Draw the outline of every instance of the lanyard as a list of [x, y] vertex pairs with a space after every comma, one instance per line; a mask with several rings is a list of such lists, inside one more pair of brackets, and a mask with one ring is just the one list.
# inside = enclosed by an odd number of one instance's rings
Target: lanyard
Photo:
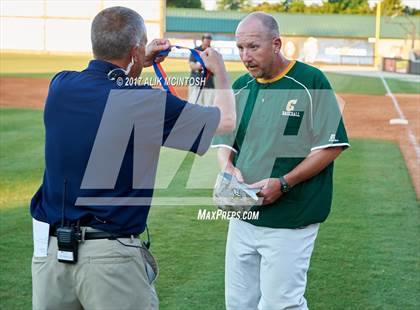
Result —
[[[176, 45], [172, 45], [169, 49], [159, 52], [156, 57], [162, 57], [167, 56], [170, 52], [172, 48], [183, 49], [188, 49], [194, 57], [201, 65], [203, 69], [202, 72], [202, 77], [207, 81], [210, 73], [207, 69], [202, 58], [201, 57], [199, 51], [185, 47], [180, 46]], [[153, 66], [155, 73], [159, 79], [162, 86], [166, 91], [171, 93], [176, 96], [177, 96], [176, 92], [173, 86], [167, 83], [168, 80], [167, 75], [160, 63], [153, 62]], [[196, 101], [197, 102], [205, 83], [200, 83], [200, 89]]]

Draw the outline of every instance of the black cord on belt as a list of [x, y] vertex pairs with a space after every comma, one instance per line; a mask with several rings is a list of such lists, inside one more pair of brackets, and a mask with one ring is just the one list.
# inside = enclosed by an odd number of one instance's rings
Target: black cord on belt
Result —
[[127, 244], [121, 241], [117, 238], [115, 240], [117, 241], [124, 246], [129, 247], [138, 248], [142, 248], [142, 246], [140, 245], [133, 245]]
[[147, 242], [145, 242], [145, 245], [147, 249], [149, 249], [151, 244], [150, 240], [150, 236], [148, 228], [148, 226], [146, 223], [147, 240]]
[[[151, 244], [150, 240], [150, 236], [147, 224], [146, 225], [147, 241], [148, 242], [143, 242], [144, 246], [148, 249], [149, 249]], [[134, 245], [130, 245], [125, 243], [121, 241], [117, 238], [114, 239], [116, 240], [121, 244], [128, 247], [140, 248], [144, 248], [143, 247], [141, 244], [140, 246]]]

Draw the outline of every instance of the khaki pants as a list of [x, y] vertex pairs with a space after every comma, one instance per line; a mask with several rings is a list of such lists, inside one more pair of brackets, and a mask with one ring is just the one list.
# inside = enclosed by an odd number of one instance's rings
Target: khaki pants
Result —
[[196, 103], [205, 106], [213, 106], [214, 104], [214, 89], [206, 88], [202, 89], [200, 96], [196, 102], [197, 98], [200, 88], [197, 86], [189, 86], [188, 93], [188, 102], [193, 104]]
[[[48, 257], [32, 257], [33, 310], [60, 309], [67, 310], [80, 309], [103, 310], [109, 309], [113, 310], [118, 309], [135, 310], [158, 309], [158, 299], [153, 284], [156, 277], [151, 270], [151, 265], [157, 268], [156, 263], [151, 255], [149, 256], [146, 249], [124, 246], [116, 240], [101, 239], [97, 240], [90, 240], [80, 243], [78, 260], [77, 265], [57, 262], [57, 240], [54, 236], [49, 238]], [[140, 239], [119, 238], [124, 244], [140, 246]]]

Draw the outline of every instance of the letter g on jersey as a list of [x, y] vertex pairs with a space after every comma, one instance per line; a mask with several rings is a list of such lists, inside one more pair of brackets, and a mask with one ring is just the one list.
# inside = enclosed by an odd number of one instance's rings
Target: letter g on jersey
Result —
[[292, 99], [294, 100], [289, 100], [286, 106], [286, 111], [289, 112], [294, 111], [295, 105], [297, 103], [297, 99]]

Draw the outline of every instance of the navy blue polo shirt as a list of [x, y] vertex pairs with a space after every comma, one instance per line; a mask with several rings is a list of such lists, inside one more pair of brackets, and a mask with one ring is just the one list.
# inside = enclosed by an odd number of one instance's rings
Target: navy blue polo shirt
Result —
[[[79, 221], [82, 226], [88, 226], [108, 232], [127, 234], [139, 234], [144, 231], [150, 205], [76, 205], [76, 200], [85, 197], [111, 198], [116, 197], [153, 197], [153, 185], [146, 188], [133, 188], [133, 173], [134, 149], [136, 148], [138, 159], [147, 168], [141, 172], [147, 174], [155, 174], [158, 154], [161, 145], [202, 154], [208, 149], [220, 119], [219, 108], [192, 105], [170, 94], [163, 97], [162, 133], [158, 145], [144, 141], [140, 144], [135, 142], [135, 130], [128, 135], [126, 148], [114, 188], [84, 188], [82, 183], [100, 126], [111, 94], [126, 89], [132, 93], [130, 98], [141, 98], [143, 93], [163, 91], [147, 86], [118, 86], [116, 81], [108, 79], [108, 72], [119, 67], [106, 61], [92, 60], [86, 69], [80, 72], [72, 71], [64, 71], [57, 74], [51, 81], [44, 111], [44, 122], [46, 135], [45, 148], [45, 169], [42, 184], [32, 199], [30, 208], [32, 216], [36, 219], [56, 227], [61, 223], [62, 215], [63, 197], [65, 202], [64, 218], [66, 222], [75, 223]], [[148, 116], [146, 120], [152, 127], [154, 123], [153, 116], [159, 118], [159, 112], [153, 113], [154, 107], [159, 107], [159, 103], [139, 100], [130, 100], [133, 102], [120, 102], [121, 105], [129, 105], [132, 110], [138, 104], [147, 105]], [[193, 139], [185, 134], [186, 130], [198, 132]], [[147, 150], [154, 150], [141, 157]], [[179, 126], [180, 119], [184, 120], [183, 125]], [[165, 140], [171, 141], [166, 146]]]

